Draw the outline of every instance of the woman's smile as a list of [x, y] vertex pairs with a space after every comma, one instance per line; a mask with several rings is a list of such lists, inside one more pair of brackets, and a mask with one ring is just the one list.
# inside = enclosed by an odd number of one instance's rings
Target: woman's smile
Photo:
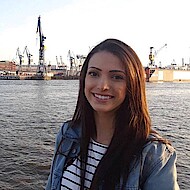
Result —
[[95, 93], [93, 93], [94, 97], [100, 100], [108, 100], [113, 98], [113, 96], [107, 95], [103, 95]]

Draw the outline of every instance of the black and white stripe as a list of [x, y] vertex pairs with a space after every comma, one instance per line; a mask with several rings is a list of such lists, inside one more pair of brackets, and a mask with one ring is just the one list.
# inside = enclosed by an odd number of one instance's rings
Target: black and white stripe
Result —
[[[91, 140], [89, 144], [88, 151], [88, 156], [86, 165], [85, 178], [85, 189], [89, 189], [92, 181], [93, 176], [97, 167], [97, 166], [105, 153], [107, 149], [107, 146], [96, 142], [93, 140]], [[69, 166], [67, 168], [64, 172], [62, 177], [61, 186], [61, 190], [79, 190], [80, 188], [80, 172], [81, 170], [80, 165], [81, 161], [80, 158], [76, 158], [76, 160]]]

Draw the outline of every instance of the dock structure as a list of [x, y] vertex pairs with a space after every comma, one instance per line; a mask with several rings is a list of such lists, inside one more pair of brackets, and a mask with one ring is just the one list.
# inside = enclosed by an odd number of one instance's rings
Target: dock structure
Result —
[[154, 68], [156, 69], [145, 68], [145, 77], [147, 82], [190, 82], [190, 70], [184, 70], [170, 69], [166, 69]]

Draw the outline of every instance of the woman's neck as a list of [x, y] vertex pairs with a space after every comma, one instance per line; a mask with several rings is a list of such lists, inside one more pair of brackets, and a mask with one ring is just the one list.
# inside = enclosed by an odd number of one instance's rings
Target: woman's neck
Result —
[[96, 126], [96, 133], [97, 131], [95, 138], [94, 136], [94, 140], [102, 144], [109, 145], [113, 136], [115, 128], [114, 121], [114, 115], [112, 114], [102, 114], [95, 112], [94, 114]]

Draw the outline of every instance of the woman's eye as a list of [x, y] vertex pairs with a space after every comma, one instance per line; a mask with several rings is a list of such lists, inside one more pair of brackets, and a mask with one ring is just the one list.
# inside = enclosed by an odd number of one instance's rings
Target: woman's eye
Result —
[[96, 72], [92, 71], [88, 72], [88, 76], [89, 75], [94, 77], [98, 75]]
[[115, 75], [111, 77], [114, 79], [119, 80], [123, 80], [125, 78], [123, 76], [119, 75]]

